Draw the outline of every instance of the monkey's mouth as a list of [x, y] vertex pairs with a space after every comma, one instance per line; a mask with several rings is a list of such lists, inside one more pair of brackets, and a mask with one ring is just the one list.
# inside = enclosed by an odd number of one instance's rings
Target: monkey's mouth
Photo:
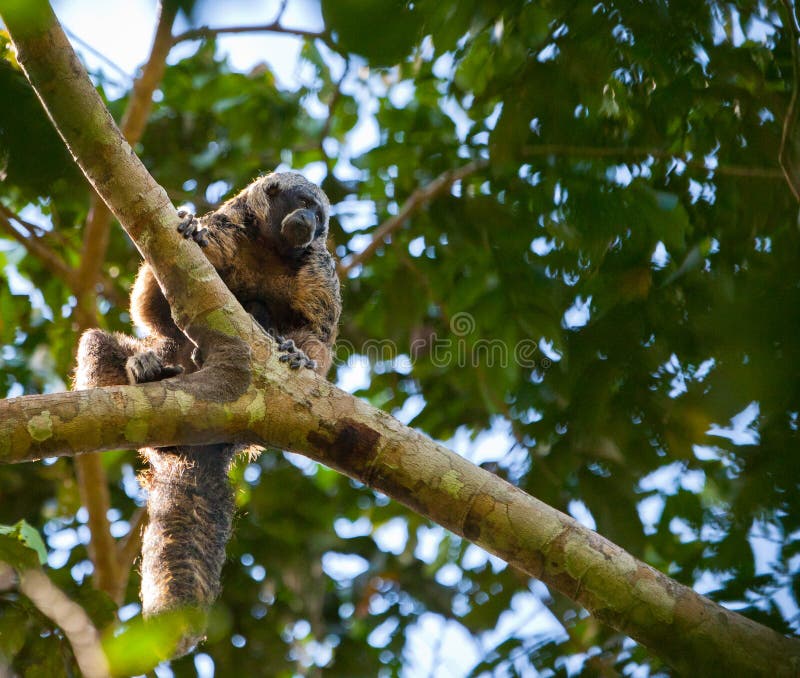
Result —
[[312, 211], [307, 209], [298, 209], [286, 216], [281, 223], [281, 233], [287, 244], [293, 248], [303, 248], [309, 246], [313, 240], [316, 228], [316, 217]]

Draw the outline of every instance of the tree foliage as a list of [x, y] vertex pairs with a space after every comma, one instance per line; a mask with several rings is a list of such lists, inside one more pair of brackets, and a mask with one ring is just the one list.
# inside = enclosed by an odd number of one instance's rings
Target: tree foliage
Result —
[[[324, 31], [302, 39], [300, 87], [282, 85], [266, 64], [238, 73], [221, 54], [212, 32], [167, 68], [137, 152], [173, 199], [205, 211], [262, 172], [282, 164], [319, 176], [335, 207], [333, 242], [342, 262], [345, 310], [336, 375], [359, 395], [472, 456], [540, 499], [589, 520], [607, 537], [674, 578], [783, 633], [797, 632], [798, 477], [793, 452], [798, 443], [800, 342], [797, 204], [778, 166], [784, 120], [794, 86], [791, 41], [784, 5], [773, 2], [640, 3], [636, 2], [324, 2]], [[560, 675], [662, 670], [657, 661], [571, 604], [382, 496], [322, 467], [274, 450], [234, 471], [240, 514], [205, 652], [220, 673], [353, 676], [409, 671]], [[79, 265], [90, 196], [7, 50], [0, 65], [0, 92], [20, 104], [0, 109], [4, 176], [0, 216], [20, 237], [0, 228], [0, 364], [5, 396], [58, 390], [68, 384], [78, 325], [74, 292], [37, 245], [57, 254], [67, 267]], [[5, 467], [0, 475], [0, 524], [28, 520], [46, 535], [51, 576], [103, 627], [109, 620], [109, 603], [89, 586], [88, 530], [70, 461]], [[21, 672], [64, 675], [67, 643], [24, 599], [5, 593], [0, 606], [0, 654]], [[119, 228], [112, 231], [95, 305], [103, 328], [130, 331], [125, 299], [140, 257]], [[122, 451], [102, 456], [110, 482], [111, 534], [123, 536], [142, 498], [135, 481], [136, 454]], [[130, 98], [98, 74], [97, 85], [118, 117]], [[412, 207], [368, 257], [362, 254], [368, 242], [405, 204]], [[472, 163], [468, 171], [420, 201], [420, 191]], [[195, 675], [193, 659], [172, 662], [175, 675]], [[137, 601], [138, 575], [133, 572], [124, 602]], [[467, 662], [451, 656], [453, 642], [466, 643]], [[376, 131], [372, 143], [359, 145], [365, 124]]]

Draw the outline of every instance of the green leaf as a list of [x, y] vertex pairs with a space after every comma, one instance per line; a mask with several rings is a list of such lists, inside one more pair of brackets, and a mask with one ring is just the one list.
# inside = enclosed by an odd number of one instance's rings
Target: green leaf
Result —
[[47, 563], [47, 550], [39, 532], [23, 519], [12, 525], [0, 525], [0, 561], [5, 562], [15, 569], [26, 569]]
[[113, 675], [137, 675], [149, 672], [161, 662], [170, 658], [183, 634], [189, 629], [198, 628], [203, 622], [204, 614], [196, 610], [174, 610], [146, 620], [138, 617], [123, 626], [105, 634], [101, 642]]
[[422, 17], [418, 9], [412, 9], [412, 4], [402, 0], [322, 0], [322, 13], [327, 27], [336, 33], [340, 45], [345, 49], [362, 55], [368, 58], [372, 66], [389, 66], [397, 63], [407, 56], [420, 37]]

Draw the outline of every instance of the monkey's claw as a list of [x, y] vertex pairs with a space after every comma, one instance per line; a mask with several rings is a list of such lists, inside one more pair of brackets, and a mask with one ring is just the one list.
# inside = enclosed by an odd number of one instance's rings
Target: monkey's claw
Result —
[[304, 367], [312, 370], [316, 369], [317, 365], [316, 361], [310, 358], [300, 349], [296, 345], [292, 339], [286, 339], [280, 336], [276, 336], [279, 345], [278, 348], [283, 353], [279, 357], [280, 362], [286, 362], [290, 368], [295, 370]]
[[194, 214], [180, 209], [177, 214], [182, 220], [178, 227], [178, 231], [186, 238], [192, 238], [199, 246], [204, 247], [208, 245], [208, 229], [202, 226]]
[[183, 373], [183, 367], [176, 365], [164, 365], [159, 357], [152, 351], [148, 350], [143, 352], [137, 353], [127, 359], [126, 364], [126, 370], [132, 383], [143, 383], [163, 380], [177, 375]]

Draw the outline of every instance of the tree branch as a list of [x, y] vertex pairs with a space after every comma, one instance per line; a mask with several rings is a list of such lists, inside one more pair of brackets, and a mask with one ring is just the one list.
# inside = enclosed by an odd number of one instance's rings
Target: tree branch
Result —
[[800, 37], [800, 28], [794, 7], [794, 3], [789, 0], [782, 0], [786, 13], [784, 25], [791, 47], [793, 78], [792, 96], [785, 117], [779, 155], [779, 162], [783, 170], [785, 178], [796, 199], [800, 201], [800, 135], [798, 135], [798, 120], [800, 116], [798, 109], [798, 90], [800, 86], [800, 58], [798, 44]]
[[264, 32], [283, 34], [312, 39], [321, 39], [327, 42], [330, 41], [330, 34], [326, 32], [312, 31], [301, 29], [284, 27], [281, 23], [279, 19], [266, 24], [223, 27], [211, 27], [205, 26], [189, 30], [177, 35], [172, 38], [173, 45], [186, 41], [203, 39], [207, 40], [223, 34], [234, 34]]
[[[75, 279], [77, 274], [74, 268], [68, 265], [54, 250], [52, 246], [68, 247], [67, 241], [55, 231], [48, 231], [33, 223], [26, 221], [0, 203], [0, 228], [24, 246], [32, 256], [39, 258], [50, 271], [64, 280], [73, 292], [75, 291]], [[99, 293], [117, 305], [127, 302], [119, 293], [113, 280], [102, 272], [99, 276], [100, 286]], [[11, 221], [16, 222], [28, 232], [27, 236], [15, 229]]]
[[43, 243], [41, 238], [32, 234], [25, 236], [15, 228], [7, 217], [8, 210], [0, 209], [0, 229], [12, 238], [24, 246], [29, 253], [40, 260], [49, 271], [63, 280], [73, 289], [75, 281], [75, 272], [58, 254]]
[[[20, 591], [31, 600], [36, 607], [55, 624], [61, 628], [69, 641], [82, 674], [87, 678], [108, 678], [110, 675], [108, 663], [100, 644], [99, 634], [82, 607], [68, 598], [39, 568], [24, 570], [18, 574], [19, 586]], [[0, 562], [0, 569], [6, 566]]]
[[[15, 44], [19, 60], [86, 175], [113, 210], [154, 269], [179, 324], [209, 358], [201, 371], [156, 383], [9, 399], [0, 403], [0, 459], [21, 459], [149, 444], [157, 446], [222, 442], [255, 442], [302, 453], [384, 493], [495, 554], [578, 602], [601, 620], [638, 640], [679, 671], [695, 675], [793, 676], [800, 661], [800, 640], [790, 639], [718, 605], [637, 560], [606, 539], [366, 403], [356, 399], [307, 370], [289, 377], [277, 356], [276, 345], [247, 317], [195, 244], [183, 242], [176, 230], [178, 221], [163, 190], [149, 176], [117, 132], [49, 10], [36, 2], [0, 1], [0, 10]], [[32, 4], [38, 13], [28, 22]]]
[[[119, 542], [117, 550], [117, 557], [121, 571], [129, 573], [141, 549], [143, 531], [148, 521], [148, 515], [146, 507], [138, 507], [130, 519], [130, 532]], [[120, 583], [119, 598], [124, 597], [124, 590], [127, 585], [128, 575]]]
[[[93, 581], [97, 588], [107, 592], [119, 605], [130, 573], [129, 568], [119, 568], [116, 543], [110, 531], [110, 523], [107, 516], [110, 505], [107, 476], [99, 455], [84, 455], [75, 459], [76, 476], [82, 503], [87, 509], [90, 533], [89, 554], [94, 566]], [[93, 190], [91, 197], [91, 203], [84, 231], [83, 249], [73, 287], [77, 301], [76, 315], [79, 335], [85, 330], [98, 325], [95, 289], [96, 282], [101, 276], [102, 265], [106, 258], [111, 224], [111, 211]], [[161, 81], [166, 67], [166, 59], [172, 45], [171, 31], [177, 11], [177, 3], [161, 3], [155, 35], [149, 56], [140, 76], [135, 80], [132, 93], [121, 122], [121, 132], [130, 145], [135, 145], [141, 137], [151, 110], [153, 92]]]
[[[584, 606], [599, 619], [638, 640], [679, 671], [696, 675], [713, 674], [791, 676], [800, 657], [800, 644], [716, 604], [637, 560], [600, 535], [402, 424], [390, 416], [310, 374], [296, 378], [271, 381], [230, 403], [205, 402], [179, 390], [178, 380], [12, 399], [0, 404], [0, 431], [9, 431], [5, 439], [0, 434], [0, 459], [28, 459], [88, 449], [109, 449], [147, 442], [158, 446], [245, 439], [304, 454], [398, 500], [410, 508], [475, 543]], [[281, 418], [265, 415], [280, 411]], [[277, 367], [274, 357], [267, 362]]]
[[409, 197], [399, 210], [397, 215], [390, 217], [375, 229], [371, 242], [360, 252], [356, 253], [339, 263], [337, 270], [341, 277], [346, 276], [348, 272], [368, 259], [383, 245], [388, 237], [401, 226], [414, 214], [434, 199], [448, 190], [455, 182], [464, 178], [486, 166], [489, 162], [481, 160], [475, 160], [460, 168], [444, 172], [429, 183], [416, 189]]
[[71, 40], [78, 44], [86, 50], [104, 63], [124, 79], [128, 86], [132, 79], [131, 74], [127, 72], [104, 54], [87, 42], [81, 38], [74, 32], [65, 27], [64, 30]]

